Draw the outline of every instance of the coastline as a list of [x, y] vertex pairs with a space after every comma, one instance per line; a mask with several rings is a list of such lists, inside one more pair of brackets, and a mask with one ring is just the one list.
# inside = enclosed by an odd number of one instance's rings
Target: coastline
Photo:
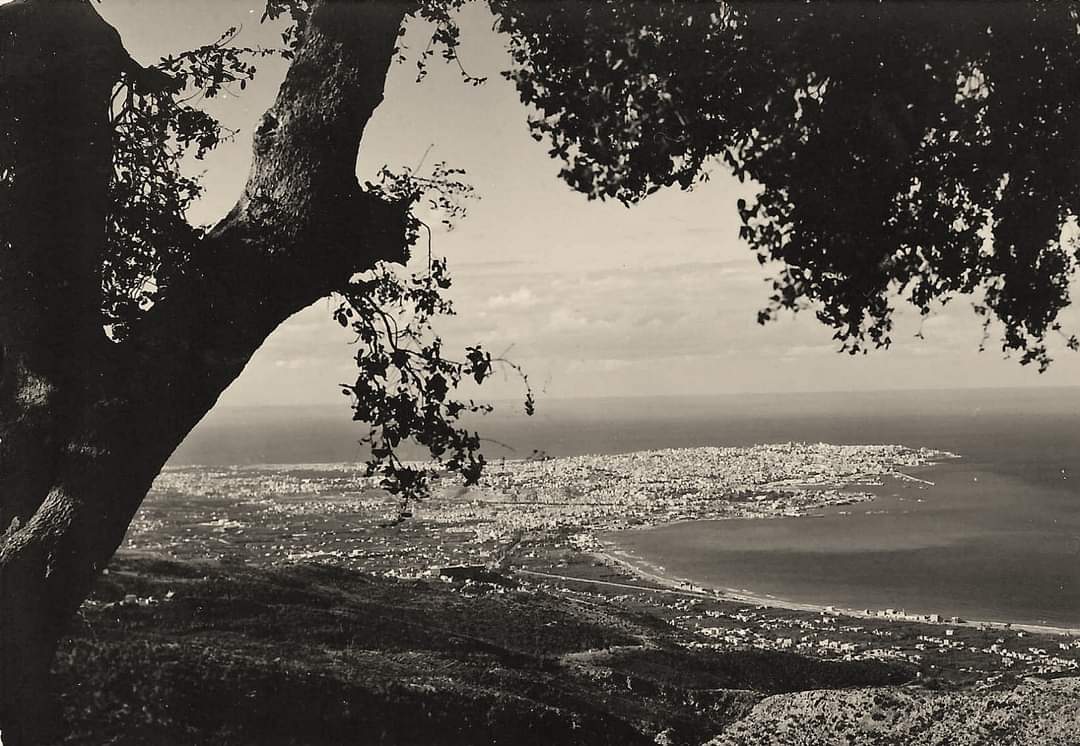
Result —
[[596, 538], [603, 550], [588, 552], [599, 560], [620, 567], [635, 576], [674, 591], [688, 591], [722, 600], [778, 609], [825, 614], [854, 618], [916, 623], [946, 627], [962, 627], [980, 629], [1024, 631], [1035, 634], [1075, 637], [1080, 636], [1080, 627], [1070, 627], [995, 620], [964, 619], [958, 622], [904, 619], [900, 617], [881, 617], [861, 610], [817, 603], [800, 602], [745, 590], [712, 586], [669, 573], [665, 569], [620, 548], [614, 541]]

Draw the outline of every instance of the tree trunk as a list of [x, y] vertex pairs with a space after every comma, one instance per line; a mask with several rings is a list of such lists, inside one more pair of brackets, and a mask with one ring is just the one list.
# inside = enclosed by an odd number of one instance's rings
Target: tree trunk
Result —
[[307, 31], [275, 103], [258, 129], [251, 175], [241, 200], [206, 240], [165, 296], [135, 325], [129, 340], [116, 345], [103, 334], [101, 312], [101, 270], [112, 152], [108, 107], [112, 89], [122, 72], [135, 69], [115, 30], [100, 18], [88, 0], [19, 0], [0, 7], [0, 328], [0, 733], [6, 746], [44, 743], [57, 719], [48, 702], [48, 668], [66, 625], [121, 542], [151, 483], [172, 452], [241, 371], [268, 334], [292, 314], [337, 289], [377, 261], [402, 259], [407, 205], [387, 203], [361, 190], [353, 170], [363, 129], [378, 104], [407, 4], [387, 2], [321, 2], [314, 5]]
[[63, 460], [68, 434], [78, 428], [93, 381], [82, 374], [105, 342], [99, 314], [100, 260], [103, 249], [112, 138], [107, 115], [107, 101], [124, 59], [117, 34], [83, 4], [14, 2], [4, 8], [0, 54], [0, 97], [3, 101], [4, 166], [9, 180], [4, 186], [0, 304], [0, 533], [0, 728], [7, 743], [33, 743], [56, 719], [49, 710], [46, 684], [49, 665], [60, 633], [60, 614], [50, 611], [54, 590], [47, 587], [61, 579], [49, 573], [54, 549], [47, 540], [30, 540], [29, 523], [45, 504]]

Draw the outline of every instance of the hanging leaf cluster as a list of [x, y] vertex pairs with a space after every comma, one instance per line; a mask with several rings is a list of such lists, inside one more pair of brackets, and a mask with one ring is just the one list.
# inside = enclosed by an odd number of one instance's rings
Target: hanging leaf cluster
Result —
[[[408, 225], [409, 243], [415, 247], [425, 233], [429, 248], [423, 271], [408, 273], [385, 262], [348, 284], [333, 315], [338, 324], [355, 332], [359, 348], [355, 358], [358, 370], [355, 382], [342, 385], [342, 392], [351, 399], [355, 420], [368, 423], [368, 433], [361, 441], [370, 448], [367, 474], [381, 476], [380, 487], [410, 500], [426, 496], [432, 480], [445, 471], [459, 474], [467, 485], [476, 484], [485, 465], [480, 435], [468, 428], [463, 418], [492, 412], [491, 405], [453, 395], [465, 379], [482, 385], [503, 365], [520, 376], [526, 389], [525, 410], [530, 416], [535, 409], [526, 374], [513, 362], [494, 357], [479, 345], [466, 347], [460, 359], [447, 357], [444, 343], [433, 327], [437, 318], [454, 315], [453, 305], [446, 295], [452, 284], [445, 259], [430, 256], [431, 229], [413, 214]], [[416, 176], [409, 170], [395, 172], [383, 167], [376, 181], [366, 184], [367, 189], [394, 201], [406, 194], [414, 201], [425, 201], [449, 228], [466, 213], [465, 200], [472, 196], [472, 187], [462, 180], [464, 172], [438, 163], [430, 175]], [[406, 462], [398, 455], [402, 446], [410, 442], [424, 447], [433, 460], [420, 464]]]

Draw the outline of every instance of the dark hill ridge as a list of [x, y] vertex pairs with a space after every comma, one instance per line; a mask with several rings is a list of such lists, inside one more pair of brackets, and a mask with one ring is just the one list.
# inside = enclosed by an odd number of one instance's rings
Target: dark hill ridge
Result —
[[721, 653], [689, 651], [676, 645], [674, 629], [655, 618], [598, 602], [528, 591], [385, 579], [332, 567], [304, 565], [268, 569], [197, 562], [180, 563], [127, 555], [117, 558], [83, 609], [79, 626], [58, 655], [57, 680], [70, 732], [66, 744], [585, 744], [646, 744], [665, 730], [670, 743], [701, 743], [744, 714], [765, 695], [816, 688], [897, 684], [912, 677], [909, 670], [885, 664], [825, 662], [789, 654], [760, 651]]

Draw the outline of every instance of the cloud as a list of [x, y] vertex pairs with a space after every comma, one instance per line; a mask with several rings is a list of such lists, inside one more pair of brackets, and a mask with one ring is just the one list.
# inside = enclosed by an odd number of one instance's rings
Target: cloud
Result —
[[546, 327], [547, 331], [564, 332], [571, 332], [610, 327], [610, 323], [600, 319], [591, 319], [579, 311], [560, 306], [550, 313]]
[[324, 358], [306, 357], [296, 357], [288, 359], [281, 359], [275, 360], [273, 364], [275, 368], [280, 368], [290, 370], [299, 370], [326, 367], [327, 362]]
[[488, 299], [486, 306], [491, 309], [520, 308], [528, 308], [537, 305], [537, 299], [533, 292], [528, 287], [520, 286], [511, 293], [496, 295]]

